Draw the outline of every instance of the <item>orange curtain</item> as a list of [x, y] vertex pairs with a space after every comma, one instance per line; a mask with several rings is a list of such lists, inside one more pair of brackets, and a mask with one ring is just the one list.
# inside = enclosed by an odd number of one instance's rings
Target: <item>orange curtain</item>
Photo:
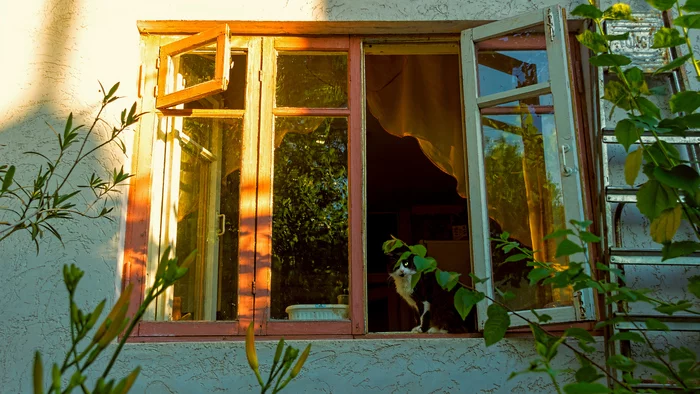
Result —
[[466, 180], [461, 116], [454, 116], [462, 113], [459, 61], [456, 55], [383, 55], [366, 57], [366, 93], [369, 110], [388, 133], [400, 137], [410, 136], [416, 138], [423, 152], [432, 162], [439, 169], [457, 180], [457, 191], [459, 195], [466, 198]]

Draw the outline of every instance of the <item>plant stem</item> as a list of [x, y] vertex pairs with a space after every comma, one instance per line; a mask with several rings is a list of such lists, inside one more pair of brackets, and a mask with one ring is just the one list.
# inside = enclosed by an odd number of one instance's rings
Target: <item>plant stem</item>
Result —
[[[700, 67], [697, 62], [695, 58], [693, 49], [690, 40], [688, 33], [688, 29], [684, 27], [681, 28], [684, 36], [688, 50], [689, 55], [690, 53], [692, 63], [694, 67], [696, 73], [696, 77], [700, 78]], [[677, 12], [679, 16], [684, 16], [680, 6], [678, 0], [675, 4]]]
[[[604, 373], [608, 377], [616, 383], [624, 387], [629, 388], [629, 386], [615, 377], [614, 374], [609, 373], [606, 368], [600, 365], [593, 360], [586, 354], [575, 348], [565, 341], [561, 343], [576, 354], [582, 357]], [[502, 307], [515, 316], [519, 317], [529, 324], [535, 325], [539, 328], [546, 334], [554, 338], [558, 338], [560, 337], [548, 331], [539, 323], [532, 322], [532, 321], [511, 308], [505, 304], [485, 294], [484, 293], [485, 298]], [[473, 287], [467, 285], [460, 281], [459, 280], [458, 284], [469, 290], [476, 291]]]

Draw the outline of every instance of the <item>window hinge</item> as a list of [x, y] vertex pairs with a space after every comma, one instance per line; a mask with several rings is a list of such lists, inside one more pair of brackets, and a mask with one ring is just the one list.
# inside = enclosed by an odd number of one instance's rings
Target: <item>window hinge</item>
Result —
[[580, 321], [586, 317], [586, 312], [582, 299], [582, 293], [579, 289], [579, 291], [574, 292], [574, 300], [573, 300], [575, 310], [578, 315], [577, 317]]
[[154, 97], [158, 97], [158, 85], [155, 85], [154, 88], [153, 95]]
[[253, 280], [251, 284], [252, 290], [252, 294], [255, 295], [256, 295], [256, 282], [254, 281]]
[[159, 57], [158, 59], [157, 57], [155, 67], [156, 69], [160, 69], [160, 65], [161, 61]]
[[262, 82], [263, 80], [263, 71], [261, 70], [259, 70], [259, 81]]

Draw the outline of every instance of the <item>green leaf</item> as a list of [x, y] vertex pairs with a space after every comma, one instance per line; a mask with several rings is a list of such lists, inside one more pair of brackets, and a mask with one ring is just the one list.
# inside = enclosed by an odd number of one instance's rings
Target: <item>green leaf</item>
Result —
[[537, 318], [540, 323], [546, 323], [552, 320], [553, 318], [549, 315], [545, 314], [541, 314], [537, 313], [534, 309], [531, 309], [530, 312]]
[[682, 360], [690, 360], [695, 361], [697, 357], [695, 353], [691, 350], [685, 347], [678, 348], [671, 348], [669, 352], [669, 358], [671, 362]]
[[484, 294], [480, 292], [477, 292], [463, 288], [459, 288], [455, 294], [454, 301], [454, 306], [464, 321], [474, 306], [479, 302], [485, 298]]
[[659, 120], [662, 118], [660, 109], [651, 101], [644, 97], [638, 97], [634, 99], [639, 109], [643, 114], [652, 116]]
[[510, 318], [506, 309], [496, 304], [490, 304], [487, 310], [487, 321], [485, 322], [483, 335], [485, 340], [486, 346], [490, 346], [500, 341], [504, 337], [507, 330], [510, 325]]
[[611, 54], [605, 53], [607, 54], [603, 54], [589, 58], [589, 63], [597, 67], [623, 66], [625, 66], [631, 63], [631, 59], [627, 57], [622, 55]]
[[417, 271], [426, 273], [434, 271], [437, 267], [437, 263], [435, 259], [431, 257], [427, 257], [415, 256], [413, 260]]
[[573, 254], [583, 252], [584, 250], [582, 247], [571, 241], [567, 239], [563, 239], [557, 246], [555, 257], [556, 258], [573, 255]]
[[692, 58], [690, 54], [677, 58], [668, 64], [657, 69], [653, 74], [656, 75], [656, 74], [672, 70], [681, 66], [689, 59]]
[[611, 337], [610, 338], [611, 341], [629, 341], [641, 343], [645, 343], [645, 341], [643, 337], [638, 333], [630, 331], [626, 331], [628, 332], [619, 332], [615, 334]]
[[0, 189], [0, 193], [3, 193], [10, 189], [8, 188], [11, 186], [16, 169], [14, 165], [11, 165], [7, 170], [4, 175], [2, 185]]
[[427, 250], [425, 246], [419, 244], [417, 245], [407, 246], [411, 252], [421, 257], [425, 257], [427, 252]]
[[700, 0], [687, 0], [685, 4], [681, 9], [688, 12], [700, 12]]
[[576, 7], [571, 13], [572, 15], [577, 16], [584, 18], [595, 19], [601, 18], [604, 13], [595, 6], [587, 4], [581, 4]]
[[589, 30], [585, 30], [583, 33], [576, 36], [577, 40], [583, 45], [590, 49], [597, 54], [598, 53], [607, 51], [607, 43], [603, 36], [598, 33], [593, 32]]
[[411, 288], [414, 289], [417, 284], [420, 280], [422, 275], [422, 272], [419, 271], [411, 276]]
[[642, 186], [637, 193], [637, 207], [642, 214], [653, 220], [657, 217], [665, 210], [673, 207], [677, 204], [677, 200], [672, 190], [668, 187], [655, 180], [651, 180], [642, 185]]
[[691, 14], [687, 15], [684, 15], [674, 19], [673, 24], [676, 26], [683, 27], [691, 29], [696, 29], [700, 28], [700, 14]]
[[674, 313], [684, 311], [692, 308], [693, 304], [689, 301], [685, 300], [681, 300], [676, 303], [672, 303], [665, 305], [661, 305], [654, 308], [657, 311], [669, 315], [673, 315]]
[[604, 38], [608, 41], [625, 41], [629, 39], [629, 32], [626, 32], [622, 34], [610, 35], [603, 35]]
[[528, 259], [530, 256], [521, 253], [519, 254], [512, 255], [505, 259], [504, 263], [511, 262], [515, 262], [523, 260]]
[[628, 68], [624, 73], [634, 95], [635, 94], [650, 94], [648, 87], [645, 80], [643, 71], [637, 67]]
[[600, 374], [595, 368], [590, 365], [585, 365], [576, 371], [575, 378], [577, 382], [583, 382], [588, 383], [593, 382], [605, 376]]
[[575, 235], [574, 231], [569, 229], [563, 228], [561, 229], [555, 230], [555, 231], [547, 235], [542, 239], [546, 240], [556, 238], [569, 235]]
[[662, 261], [672, 259], [678, 257], [689, 255], [696, 251], [700, 250], [700, 243], [691, 241], [681, 241], [677, 242], [673, 242], [665, 244], [662, 249]]
[[669, 327], [665, 324], [658, 320], [653, 318], [650, 318], [645, 320], [645, 324], [647, 329], [649, 330], [656, 331], [669, 331]]
[[536, 284], [540, 281], [545, 278], [550, 277], [551, 273], [550, 269], [544, 268], [534, 268], [529, 272], [527, 276], [530, 281], [530, 286], [532, 286]]
[[458, 281], [461, 274], [456, 272], [443, 271], [437, 268], [435, 276], [438, 283], [443, 289], [450, 291], [454, 288]]
[[692, 194], [696, 193], [700, 185], [700, 176], [692, 167], [682, 164], [684, 165], [679, 165], [670, 170], [666, 170], [660, 167], [656, 167], [653, 172], [655, 179], [667, 186], [678, 189], [685, 190]]
[[403, 247], [405, 244], [400, 240], [392, 236], [392, 239], [387, 241], [383, 243], [382, 248], [384, 254], [388, 254], [392, 252], [394, 250]]
[[696, 276], [691, 276], [688, 281], [688, 291], [690, 292], [698, 298], [700, 298], [700, 275], [694, 275]]
[[653, 241], [660, 243], [670, 242], [672, 240], [680, 226], [682, 214], [681, 204], [677, 204], [674, 208], [665, 210], [656, 218], [652, 222], [650, 226], [650, 234]]
[[591, 343], [595, 342], [594, 337], [587, 331], [581, 328], [570, 328], [565, 331], [564, 336], [572, 337], [584, 342]]
[[644, 0], [653, 7], [660, 11], [665, 11], [672, 8], [678, 0]]
[[629, 5], [624, 3], [616, 3], [604, 11], [603, 15], [603, 19], [614, 20], [628, 20], [635, 21], [631, 14], [631, 9]]
[[40, 352], [36, 351], [35, 354], [33, 369], [33, 394], [44, 394], [43, 385], [43, 367]]
[[606, 363], [609, 366], [622, 371], [630, 372], [634, 370], [637, 364], [632, 360], [622, 355], [617, 354], [609, 357]]
[[631, 186], [634, 186], [635, 181], [641, 169], [643, 158], [643, 149], [638, 149], [634, 151], [629, 153], [625, 160], [624, 173], [626, 183]]
[[480, 278], [473, 274], [474, 273], [469, 273], [470, 278], [472, 279], [475, 284], [482, 283], [483, 283], [489, 280], [489, 278]]
[[700, 92], [694, 91], [681, 91], [681, 92], [674, 94], [671, 98], [669, 102], [671, 111], [675, 113], [681, 112], [690, 113], [694, 112], [700, 105]]
[[635, 143], [639, 140], [640, 133], [637, 127], [633, 121], [628, 119], [624, 119], [617, 123], [615, 130], [615, 135], [619, 143], [628, 151], [630, 146]]
[[677, 29], [673, 28], [661, 27], [654, 35], [654, 39], [653, 43], [652, 48], [666, 48], [673, 47], [685, 44], [685, 39], [681, 37], [680, 33]]
[[563, 389], [566, 394], [598, 394], [611, 393], [611, 390], [606, 387], [606, 386], [599, 383], [581, 382], [572, 383], [565, 385]]
[[644, 155], [644, 159], [648, 162], [665, 167], [672, 167], [674, 162], [680, 161], [680, 153], [676, 147], [664, 141], [658, 141], [646, 146]]

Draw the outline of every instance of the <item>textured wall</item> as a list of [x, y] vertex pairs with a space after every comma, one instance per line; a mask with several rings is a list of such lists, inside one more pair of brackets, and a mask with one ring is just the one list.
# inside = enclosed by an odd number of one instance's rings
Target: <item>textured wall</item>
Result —
[[[298, 378], [287, 387], [290, 393], [540, 393], [555, 392], [547, 377], [538, 375], [523, 376], [507, 380], [511, 372], [525, 369], [535, 354], [531, 340], [510, 339], [489, 348], [485, 347], [482, 339], [409, 339], [393, 340], [314, 341], [311, 354]], [[186, 344], [130, 344], [127, 349], [129, 360], [119, 364], [119, 372], [125, 373], [139, 363], [143, 369], [133, 393], [241, 393], [258, 391], [255, 378], [248, 368], [242, 341]], [[268, 341], [258, 343], [258, 355], [265, 375], [277, 343]], [[574, 356], [564, 350], [557, 358], [554, 368], [565, 369], [575, 362]], [[296, 341], [292, 344], [298, 348], [304, 348], [306, 341]]]
[[[500, 19], [558, 2], [554, 0], [353, 0], [314, 0], [204, 1], [168, 0], [107, 2], [98, 0], [24, 0], [20, 2], [0, 1], [0, 49], [3, 54], [0, 70], [3, 80], [0, 96], [0, 161], [19, 164], [20, 174], [35, 164], [20, 152], [38, 149], [48, 155], [55, 155], [54, 138], [45, 122], [60, 130], [68, 113], [74, 111], [78, 122], [88, 122], [99, 100], [98, 79], [108, 86], [121, 80], [120, 94], [126, 97], [106, 117], [114, 120], [118, 110], [136, 100], [136, 83], [140, 49], [136, 21], [145, 19], [316, 20], [477, 20]], [[58, 360], [65, 350], [67, 327], [67, 303], [60, 273], [63, 263], [75, 263], [87, 272], [78, 294], [81, 306], [94, 305], [98, 296], [113, 304], [120, 281], [119, 260], [120, 230], [123, 225], [123, 204], [116, 200], [115, 221], [97, 224], [83, 220], [63, 231], [65, 247], [51, 238], [42, 242], [39, 254], [23, 235], [0, 246], [0, 263], [3, 267], [0, 284], [0, 393], [30, 392], [32, 352], [42, 350], [45, 361]], [[313, 352], [299, 381], [290, 386], [290, 392], [549, 392], [542, 377], [506, 380], [509, 373], [522, 368], [534, 352], [528, 340], [509, 340], [486, 350], [481, 339], [426, 339], [422, 340], [399, 340], [315, 341]], [[180, 344], [129, 344], [116, 372], [124, 373], [139, 363], [144, 368], [134, 393], [246, 392], [252, 390], [254, 382], [248, 372], [240, 342]], [[113, 148], [85, 167], [103, 169], [130, 165], [129, 159]], [[273, 343], [262, 342], [261, 359], [270, 359]], [[562, 353], [557, 365], [567, 367], [572, 357]], [[132, 134], [125, 139], [130, 146]]]

